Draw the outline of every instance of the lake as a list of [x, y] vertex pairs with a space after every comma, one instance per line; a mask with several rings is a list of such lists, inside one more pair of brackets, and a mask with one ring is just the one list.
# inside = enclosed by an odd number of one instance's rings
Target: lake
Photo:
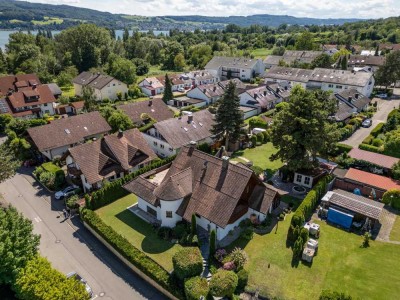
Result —
[[[5, 49], [5, 45], [7, 44], [9, 39], [9, 35], [15, 32], [19, 32], [15, 30], [5, 31], [7, 30], [0, 30], [0, 48]], [[153, 31], [156, 36], [160, 35], [161, 34], [168, 35], [169, 33], [169, 31]], [[118, 37], [122, 38], [123, 32], [123, 30], [115, 30], [117, 39]], [[52, 31], [53, 36], [61, 32], [59, 31]], [[37, 31], [32, 31], [31, 30], [32, 34], [37, 34]], [[129, 30], [131, 36], [133, 34], [133, 30]], [[139, 31], [142, 32], [149, 32], [147, 31]], [[25, 31], [24, 31], [25, 33], [27, 32]]]

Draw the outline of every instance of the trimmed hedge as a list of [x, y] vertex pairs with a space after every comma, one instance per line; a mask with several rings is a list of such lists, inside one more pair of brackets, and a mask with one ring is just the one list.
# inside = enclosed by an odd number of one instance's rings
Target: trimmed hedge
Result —
[[366, 144], [364, 144], [363, 143], [359, 145], [359, 149], [372, 152], [377, 153], [382, 153], [382, 150], [381, 152], [380, 148], [370, 145]]
[[210, 294], [216, 297], [231, 297], [236, 289], [238, 284], [238, 277], [233, 271], [229, 271], [219, 269], [216, 273], [215, 273], [211, 279], [210, 284]]
[[185, 291], [186, 299], [189, 300], [199, 300], [202, 296], [206, 298], [209, 292], [209, 288], [208, 283], [206, 278], [198, 277], [194, 277], [185, 281]]
[[127, 260], [161, 286], [180, 299], [184, 299], [184, 296], [181, 290], [168, 272], [156, 262], [130, 243], [127, 239], [118, 233], [111, 227], [105, 224], [101, 219], [94, 211], [84, 208], [80, 212], [81, 219], [85, 222]]
[[338, 143], [336, 144], [337, 150], [340, 154], [342, 153], [346, 153], [350, 152], [353, 148], [352, 146], [346, 144], [340, 143]]
[[92, 193], [89, 197], [85, 197], [86, 206], [90, 209], [95, 210], [99, 208], [109, 204], [129, 194], [122, 186], [127, 183], [131, 181], [138, 176], [143, 174], [151, 170], [158, 168], [167, 164], [171, 162], [175, 159], [175, 155], [162, 160], [160, 160], [149, 165], [135, 172], [129, 174], [119, 179], [107, 184], [100, 189]]
[[377, 137], [382, 131], [382, 127], [386, 124], [384, 123], [379, 123], [371, 132], [370, 134], [374, 137]]
[[312, 214], [316, 207], [318, 202], [326, 192], [328, 183], [332, 181], [333, 177], [331, 174], [320, 179], [318, 183], [314, 186], [306, 196], [294, 214], [291, 220], [291, 226], [302, 226], [301, 221], [303, 222], [311, 217]]
[[189, 248], [184, 248], [176, 253], [174, 255], [172, 259], [174, 268], [174, 272], [177, 277], [182, 280], [196, 276], [201, 274], [203, 267], [203, 263], [201, 254], [199, 248], [195, 247], [187, 247]]

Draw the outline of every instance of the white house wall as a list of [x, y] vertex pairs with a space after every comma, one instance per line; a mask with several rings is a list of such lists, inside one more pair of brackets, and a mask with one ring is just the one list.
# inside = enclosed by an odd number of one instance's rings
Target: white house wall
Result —
[[208, 105], [210, 104], [210, 100], [198, 87], [196, 88], [191, 90], [187, 93], [187, 97], [191, 98], [198, 99], [206, 101], [207, 106]]
[[138, 207], [144, 211], [147, 212], [147, 207], [149, 207], [156, 211], [157, 213], [157, 220], [161, 220], [161, 216], [160, 207], [156, 207], [150, 204], [141, 198], [140, 197], [136, 197], [138, 198]]
[[[173, 149], [168, 143], [148, 134], [144, 133], [142, 135], [146, 140], [148, 144], [157, 155], [163, 157], [167, 157], [172, 156], [176, 154], [176, 149]], [[150, 128], [150, 133], [154, 135], [156, 131], [153, 127], [151, 130]]]
[[[177, 199], [179, 200], [171, 201], [166, 201], [160, 200], [160, 218], [162, 225], [162, 226], [174, 228], [177, 222], [182, 220], [181, 216], [177, 215], [176, 212], [181, 204], [183, 200], [184, 199]], [[167, 218], [166, 213], [168, 211], [172, 212], [172, 218]]]

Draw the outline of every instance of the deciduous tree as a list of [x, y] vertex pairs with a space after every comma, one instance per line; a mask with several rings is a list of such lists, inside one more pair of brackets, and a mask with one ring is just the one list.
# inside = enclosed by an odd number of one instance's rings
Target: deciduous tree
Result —
[[97, 102], [96, 97], [94, 93], [94, 89], [92, 87], [88, 86], [84, 86], [82, 90], [82, 96], [84, 103], [84, 109], [88, 112], [94, 111], [96, 108]]
[[288, 105], [283, 107], [282, 110], [277, 113], [271, 128], [271, 140], [274, 146], [278, 148], [278, 152], [270, 157], [273, 161], [279, 159], [286, 163], [289, 170], [294, 171], [301, 169], [309, 169], [314, 167], [317, 163], [317, 155], [325, 153], [333, 147], [339, 138], [338, 131], [336, 125], [330, 121], [328, 117], [334, 114], [336, 110], [336, 102], [331, 98], [329, 93], [320, 91], [310, 91], [296, 85], [292, 90]]
[[[13, 285], [18, 272], [25, 267], [26, 263], [36, 255], [38, 248], [40, 236], [33, 234], [33, 226], [31, 221], [25, 218], [13, 207], [9, 207], [5, 209], [0, 209], [0, 284], [8, 284]], [[1, 164], [4, 160], [0, 160]], [[4, 171], [0, 171], [1, 174]]]

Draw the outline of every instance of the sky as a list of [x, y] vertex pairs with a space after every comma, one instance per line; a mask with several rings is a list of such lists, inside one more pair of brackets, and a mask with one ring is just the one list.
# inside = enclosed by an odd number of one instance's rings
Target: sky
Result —
[[222, 16], [239, 15], [243, 16], [257, 14], [289, 15], [299, 17], [326, 18], [383, 18], [391, 16], [400, 16], [400, 0], [286, 0], [112, 0], [29, 0], [29, 2], [34, 2], [52, 4], [65, 4], [115, 13], [120, 13], [134, 15], [154, 16], [173, 15], [193, 15]]

